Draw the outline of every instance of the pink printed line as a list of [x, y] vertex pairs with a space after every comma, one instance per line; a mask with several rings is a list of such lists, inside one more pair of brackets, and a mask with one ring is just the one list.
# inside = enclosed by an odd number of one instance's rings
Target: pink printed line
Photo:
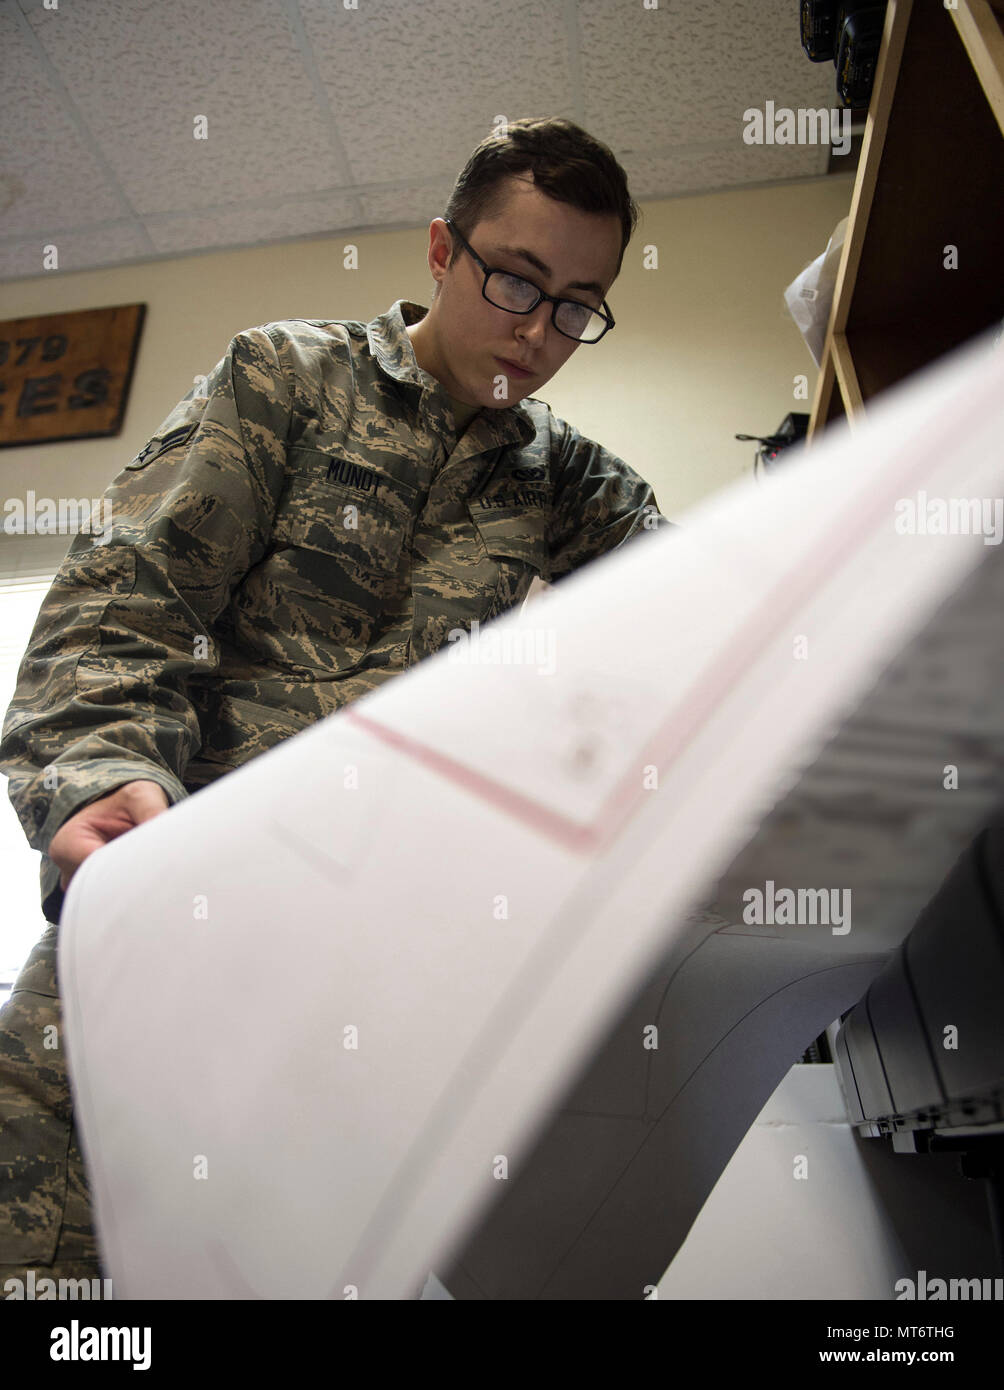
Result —
[[[870, 539], [884, 517], [891, 526], [891, 506], [913, 483], [927, 459], [957, 443], [958, 417], [985, 423], [995, 405], [981, 376], [953, 399], [952, 419], [943, 418], [938, 427], [929, 427], [918, 462], [915, 438], [901, 445], [903, 464], [862, 514], [856, 501], [848, 506], [809, 560], [777, 581], [726, 656], [722, 656], [644, 744], [635, 768], [651, 764], [661, 771], [670, 768], [678, 755], [719, 708], [740, 674], [754, 666], [758, 650], [776, 639], [810, 594], [815, 596], [859, 544], [866, 528]], [[350, 708], [343, 714], [378, 738], [579, 855], [607, 847], [636, 809], [644, 795], [638, 770], [625, 773], [600, 808], [591, 824], [576, 822], [463, 763]]]
[[517, 819], [555, 840], [573, 852], [584, 853], [595, 847], [598, 838], [596, 827], [576, 822], [465, 764], [350, 708], [344, 710], [343, 717], [366, 729], [384, 743], [404, 753], [448, 780], [461, 786]]

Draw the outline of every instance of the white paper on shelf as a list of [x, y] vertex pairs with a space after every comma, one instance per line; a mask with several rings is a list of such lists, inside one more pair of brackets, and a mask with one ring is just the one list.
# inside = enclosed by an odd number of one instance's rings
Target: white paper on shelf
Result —
[[[1000, 804], [1004, 753], [999, 617], [1004, 601], [1000, 547], [977, 535], [899, 534], [904, 498], [999, 498], [1004, 490], [1004, 358], [981, 341], [878, 401], [852, 441], [843, 426], [761, 486], [744, 480], [683, 517], [680, 529], [643, 535], [480, 631], [479, 640], [447, 649], [90, 856], [72, 881], [62, 916], [60, 965], [68, 1055], [103, 1261], [119, 1298], [416, 1297], [431, 1269], [457, 1297], [642, 1297], [658, 1282], [744, 1132], [804, 1046], [858, 999], [967, 843]], [[748, 889], [850, 892], [850, 926], [747, 921]], [[958, 790], [945, 789], [947, 765], [959, 766]]]

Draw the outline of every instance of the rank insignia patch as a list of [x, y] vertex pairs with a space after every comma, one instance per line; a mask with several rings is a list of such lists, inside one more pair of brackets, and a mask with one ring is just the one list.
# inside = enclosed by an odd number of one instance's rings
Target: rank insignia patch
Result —
[[140, 469], [158, 457], [168, 449], [184, 443], [188, 440], [198, 427], [198, 421], [176, 428], [159, 439], [152, 439], [131, 462], [124, 466], [128, 469], [133, 470]]

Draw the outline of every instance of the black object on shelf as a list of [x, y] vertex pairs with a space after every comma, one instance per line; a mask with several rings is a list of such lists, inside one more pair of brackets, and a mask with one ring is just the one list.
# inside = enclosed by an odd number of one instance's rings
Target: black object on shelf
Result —
[[802, 48], [812, 62], [834, 61], [836, 51], [837, 29], [837, 16], [840, 0], [800, 0], [800, 29]]
[[869, 106], [884, 26], [887, 0], [800, 0], [799, 20], [801, 45], [808, 58], [814, 62], [833, 61], [836, 69], [838, 96], [845, 107], [860, 109]]
[[767, 472], [775, 465], [780, 454], [804, 441], [807, 434], [810, 415], [804, 412], [792, 412], [786, 416], [774, 434], [766, 437], [738, 434], [734, 436], [737, 440], [758, 442], [761, 446], [756, 453], [753, 472], [755, 477], [760, 465]]
[[853, 13], [848, 14], [838, 32], [835, 61], [837, 76], [837, 90], [844, 107], [860, 108], [869, 104], [873, 86], [884, 26], [886, 4], [855, 8]]

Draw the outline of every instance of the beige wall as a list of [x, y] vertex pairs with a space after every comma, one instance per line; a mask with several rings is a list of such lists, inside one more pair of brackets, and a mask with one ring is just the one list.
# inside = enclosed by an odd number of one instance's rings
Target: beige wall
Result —
[[[772, 432], [789, 410], [809, 410], [817, 369], [782, 301], [783, 288], [823, 249], [833, 228], [849, 209], [853, 179], [847, 175], [768, 188], [643, 203], [641, 220], [609, 299], [618, 326], [597, 348], [581, 347], [540, 393], [555, 412], [620, 456], [653, 485], [663, 513], [676, 517], [686, 506], [750, 469], [755, 446], [734, 441], [733, 434]], [[122, 433], [118, 437], [0, 450], [0, 497], [24, 497], [28, 487], [47, 498], [97, 496], [122, 466], [137, 454], [198, 373], [208, 373], [238, 330], [284, 317], [370, 319], [403, 297], [428, 305], [433, 284], [426, 265], [427, 225], [412, 230], [339, 235], [262, 248], [197, 255], [101, 271], [43, 276], [0, 286], [3, 318], [140, 301], [149, 305]], [[359, 270], [342, 269], [342, 246], [351, 240], [359, 246]], [[793, 377], [808, 374], [809, 401], [793, 398]], [[642, 269], [642, 247], [657, 246], [659, 269]]]

